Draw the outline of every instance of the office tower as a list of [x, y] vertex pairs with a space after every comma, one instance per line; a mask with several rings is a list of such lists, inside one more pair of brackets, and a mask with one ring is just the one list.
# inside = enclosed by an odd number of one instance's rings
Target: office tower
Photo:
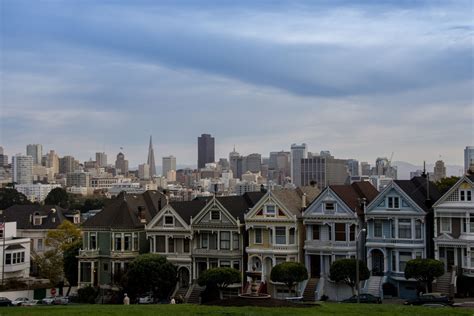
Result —
[[358, 176], [360, 175], [359, 168], [359, 164], [358, 160], [353, 159], [349, 159], [347, 164], [349, 172], [351, 176]]
[[[237, 175], [237, 162], [240, 157], [241, 157], [239, 153], [235, 151], [235, 145], [233, 151], [229, 153], [229, 165], [235, 179], [240, 177]], [[242, 172], [240, 169], [240, 176]]]
[[8, 155], [4, 154], [3, 146], [2, 148], [0, 145], [0, 167], [3, 167], [8, 165]]
[[261, 172], [262, 162], [261, 154], [255, 153], [254, 153], [245, 157], [244, 162], [244, 172], [251, 171], [249, 172], [256, 173]]
[[33, 170], [32, 172], [33, 164], [33, 157], [19, 154], [13, 156], [12, 160], [13, 168], [13, 182], [20, 184], [33, 184]]
[[470, 169], [474, 171], [474, 146], [466, 146], [466, 147], [464, 151], [464, 171], [466, 172]]
[[315, 181], [317, 186], [322, 189], [329, 185], [340, 185], [348, 183], [348, 180], [350, 176], [347, 166], [347, 160], [323, 156], [314, 156], [310, 158], [301, 159], [301, 185], [306, 186], [311, 185], [311, 181]]
[[227, 159], [228, 158], [220, 158], [218, 162], [219, 167], [220, 165], [221, 170], [229, 170], [230, 167], [229, 162]]
[[361, 175], [364, 176], [370, 176], [371, 174], [371, 167], [369, 163], [365, 162], [361, 162], [360, 165], [361, 171]]
[[59, 173], [65, 174], [69, 173], [74, 172], [79, 168], [79, 162], [72, 156], [65, 156], [59, 159]]
[[45, 162], [45, 166], [49, 168], [52, 168], [53, 172], [53, 174], [55, 174], [59, 173], [59, 158], [57, 154], [56, 154], [54, 150], [50, 150], [50, 151], [46, 156]]
[[107, 156], [105, 152], [96, 152], [96, 162], [98, 167], [103, 168], [107, 167]]
[[128, 173], [128, 160], [125, 160], [125, 157], [123, 153], [121, 152], [119, 152], [116, 159], [115, 164], [116, 173], [119, 174], [127, 175]]
[[175, 157], [172, 155], [166, 157], [162, 157], [162, 176], [167, 177], [169, 171], [176, 171], [176, 157]]
[[431, 179], [436, 182], [446, 177], [446, 168], [444, 162], [441, 160], [437, 160], [434, 167], [434, 179]]
[[67, 187], [87, 187], [91, 186], [90, 181], [90, 173], [82, 171], [73, 171], [75, 172], [71, 172], [67, 173], [66, 179], [66, 183]]
[[376, 160], [375, 166], [372, 175], [382, 176], [381, 175], [395, 179], [397, 179], [397, 171], [396, 167], [391, 166], [391, 162], [385, 157], [378, 157]]
[[140, 164], [138, 168], [138, 175], [139, 179], [147, 180], [150, 179], [150, 166], [147, 164]]
[[149, 166], [149, 177], [151, 178], [154, 176], [156, 176], [156, 166], [155, 162], [154, 151], [152, 143], [152, 137], [150, 134], [149, 146], [147, 163]]
[[204, 168], [206, 163], [216, 162], [215, 161], [215, 139], [209, 134], [202, 134], [198, 139], [198, 169], [203, 168]]
[[307, 157], [307, 147], [305, 143], [304, 143], [300, 145], [294, 144], [291, 145], [291, 175], [292, 183], [297, 187], [302, 185], [301, 178], [301, 159], [306, 159]]
[[32, 156], [33, 160], [33, 164], [41, 164], [42, 154], [42, 145], [40, 144], [29, 144], [26, 149], [27, 155]]

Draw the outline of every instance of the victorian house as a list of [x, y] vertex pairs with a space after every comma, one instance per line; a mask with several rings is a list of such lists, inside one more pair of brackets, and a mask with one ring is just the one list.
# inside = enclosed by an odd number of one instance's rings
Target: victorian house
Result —
[[367, 230], [366, 246], [367, 264], [373, 279], [380, 279], [380, 283], [391, 283], [401, 298], [416, 297], [416, 280], [406, 280], [404, 274], [406, 264], [409, 260], [419, 258], [427, 258], [432, 250], [432, 222], [433, 214], [432, 205], [439, 199], [440, 195], [434, 184], [425, 177], [415, 177], [410, 180], [394, 180], [366, 207], [365, 218]]
[[309, 203], [319, 194], [319, 189], [315, 187], [302, 187], [304, 188], [274, 190], [267, 192], [249, 211], [245, 216], [245, 228], [248, 233], [248, 245], [245, 250], [248, 259], [247, 270], [256, 270], [262, 272], [261, 283], [262, 290], [275, 297], [285, 296], [286, 289], [278, 284], [273, 283], [270, 279], [271, 270], [277, 264], [288, 261], [301, 262], [303, 259], [302, 254], [304, 239], [304, 228], [301, 219], [302, 212], [308, 203]]
[[[472, 277], [472, 282], [474, 282], [474, 175], [465, 175], [434, 204], [434, 234], [435, 258], [444, 262], [445, 268], [448, 273], [445, 278], [440, 278], [437, 282], [437, 290], [446, 292], [453, 295], [455, 283], [451, 287], [452, 273]], [[444, 281], [449, 281], [448, 284], [442, 284]]]
[[160, 206], [166, 204], [166, 196], [157, 191], [147, 191], [142, 194], [127, 194], [123, 192], [104, 207], [104, 209], [83, 223], [83, 246], [79, 253], [79, 286], [99, 286], [103, 288], [110, 288], [119, 282], [130, 261], [140, 254], [149, 252], [149, 248], [145, 230], [145, 225], [150, 222], [157, 213]]
[[[378, 191], [368, 182], [356, 182], [350, 185], [333, 185], [326, 187], [307, 209], [303, 212], [303, 222], [306, 228], [306, 234], [304, 244], [305, 263], [311, 278], [310, 282], [314, 287], [311, 291], [312, 299], [319, 299], [324, 293], [331, 299], [336, 300], [352, 295], [347, 286], [340, 287], [332, 282], [329, 277], [330, 266], [335, 260], [356, 257], [356, 240], [364, 225], [364, 206], [376, 198]], [[363, 243], [359, 240], [359, 258], [363, 258]]]

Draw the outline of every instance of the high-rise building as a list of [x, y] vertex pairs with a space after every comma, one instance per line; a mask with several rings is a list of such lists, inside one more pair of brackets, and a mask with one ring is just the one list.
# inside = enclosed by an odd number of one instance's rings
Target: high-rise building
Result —
[[45, 164], [46, 167], [51, 168], [52, 168], [53, 172], [53, 174], [55, 174], [59, 173], [59, 158], [57, 154], [56, 154], [54, 150], [50, 150], [50, 151], [46, 156], [44, 160]]
[[148, 154], [147, 164], [149, 165], [149, 177], [151, 178], [155, 176], [156, 176], [156, 166], [155, 162], [154, 151], [152, 143], [152, 136], [150, 135], [149, 145]]
[[376, 160], [375, 166], [372, 172], [372, 175], [376, 175], [379, 176], [383, 175], [390, 178], [397, 179], [397, 168], [392, 166], [389, 160], [385, 157], [378, 157]]
[[198, 169], [204, 168], [206, 163], [216, 162], [215, 161], [215, 139], [209, 134], [202, 134], [198, 139]]
[[2, 148], [0, 145], [0, 167], [3, 167], [8, 165], [8, 155], [4, 154], [3, 146]]
[[140, 164], [138, 167], [138, 175], [139, 179], [147, 180], [150, 179], [150, 166], [147, 164]]
[[[238, 178], [240, 178], [242, 174], [242, 159], [239, 153], [235, 151], [235, 145], [233, 151], [229, 153], [229, 162], [230, 168], [233, 174], [233, 177]], [[240, 164], [240, 169], [239, 167]]]
[[446, 168], [444, 162], [441, 160], [437, 160], [434, 167], [434, 179], [431, 179], [436, 182], [446, 177]]
[[162, 157], [162, 176], [167, 177], [169, 171], [176, 171], [176, 157], [175, 157], [172, 155], [166, 157]]
[[474, 172], [474, 146], [466, 146], [466, 148], [464, 150], [464, 171], [466, 172], [470, 169], [472, 169]]
[[96, 152], [96, 162], [98, 167], [103, 168], [107, 167], [107, 156], [105, 152]]
[[291, 175], [292, 183], [297, 187], [302, 185], [301, 176], [302, 172], [301, 171], [301, 160], [307, 158], [307, 147], [305, 143], [304, 143], [300, 145], [294, 144], [291, 145]]
[[324, 188], [329, 185], [340, 185], [348, 183], [350, 176], [347, 166], [347, 160], [341, 159], [336, 159], [331, 157], [319, 156], [314, 155], [310, 158], [305, 158], [301, 159], [301, 185], [306, 186], [311, 185], [311, 182], [315, 181], [317, 186], [322, 190]]
[[361, 175], [364, 176], [370, 176], [371, 174], [371, 165], [367, 162], [361, 162], [360, 165], [361, 171]]
[[347, 160], [348, 164], [347, 164], [349, 172], [351, 176], [358, 176], [360, 175], [359, 166], [359, 161], [354, 159], [351, 159]]
[[116, 173], [119, 174], [127, 175], [128, 173], [128, 160], [125, 160], [125, 157], [123, 153], [121, 152], [120, 151], [117, 155], [117, 157], [115, 163]]
[[251, 171], [249, 172], [256, 173], [261, 172], [262, 162], [261, 154], [255, 153], [254, 153], [245, 157], [244, 162], [244, 172]]
[[13, 171], [13, 182], [20, 184], [33, 184], [33, 170], [32, 172], [33, 164], [33, 157], [19, 154], [12, 157]]
[[65, 156], [59, 159], [59, 173], [65, 174], [77, 171], [79, 167], [79, 162], [72, 156]]
[[42, 145], [40, 144], [28, 144], [26, 150], [27, 155], [32, 156], [33, 160], [33, 164], [41, 164], [42, 154]]
[[73, 172], [67, 173], [66, 181], [67, 187], [87, 187], [91, 186], [90, 181], [90, 173], [82, 171], [75, 171]]

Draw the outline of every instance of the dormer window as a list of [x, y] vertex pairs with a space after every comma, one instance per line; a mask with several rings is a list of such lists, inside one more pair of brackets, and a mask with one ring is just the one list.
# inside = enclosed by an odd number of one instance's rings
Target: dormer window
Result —
[[393, 209], [399, 209], [400, 207], [400, 201], [399, 197], [391, 196], [392, 197], [388, 197], [388, 208]]
[[164, 222], [165, 226], [174, 226], [174, 218], [175, 217], [171, 216], [168, 215], [164, 217]]
[[265, 211], [265, 215], [268, 216], [273, 216], [271, 217], [275, 216], [276, 212], [276, 208], [275, 205], [266, 205]]
[[470, 190], [460, 190], [460, 201], [472, 201], [472, 191]]
[[80, 219], [79, 215], [74, 215], [73, 218], [73, 222], [74, 224], [78, 224], [80, 223]]
[[333, 212], [335, 211], [335, 207], [336, 207], [334, 202], [325, 202], [324, 205], [326, 211]]
[[33, 217], [33, 225], [36, 226], [40, 226], [42, 223], [42, 219], [39, 213], [36, 212]]
[[220, 211], [216, 210], [212, 210], [214, 211], [211, 211], [211, 220], [220, 220]]

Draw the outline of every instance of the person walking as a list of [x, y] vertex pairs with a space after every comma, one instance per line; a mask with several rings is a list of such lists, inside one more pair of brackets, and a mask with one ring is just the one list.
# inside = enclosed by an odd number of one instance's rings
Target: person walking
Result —
[[124, 295], [123, 304], [126, 305], [130, 305], [130, 299], [127, 294], [126, 292]]

